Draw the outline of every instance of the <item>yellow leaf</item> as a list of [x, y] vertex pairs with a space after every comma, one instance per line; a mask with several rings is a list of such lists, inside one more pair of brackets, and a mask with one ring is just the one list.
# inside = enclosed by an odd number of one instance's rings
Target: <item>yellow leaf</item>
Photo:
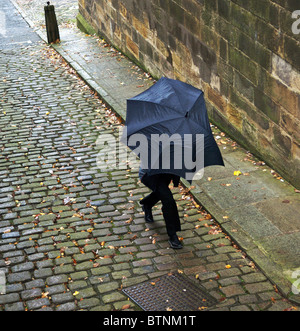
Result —
[[43, 298], [47, 298], [49, 294], [49, 292], [45, 292], [44, 294], [43, 292], [41, 297]]
[[204, 306], [201, 307], [199, 307], [198, 310], [203, 311], [201, 310], [206, 310], [208, 308]]
[[234, 174], [234, 176], [239, 176], [243, 173], [239, 171], [235, 171]]
[[226, 265], [226, 269], [231, 269], [232, 268], [231, 265]]
[[73, 296], [77, 296], [79, 293], [80, 292], [76, 291], [73, 293]]

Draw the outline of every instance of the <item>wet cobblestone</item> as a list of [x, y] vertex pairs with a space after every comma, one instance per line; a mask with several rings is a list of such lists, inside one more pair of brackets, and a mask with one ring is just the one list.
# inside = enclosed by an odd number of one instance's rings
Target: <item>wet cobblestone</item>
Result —
[[[38, 45], [0, 52], [0, 271], [5, 273], [6, 294], [0, 295], [0, 311], [42, 310], [71, 311], [80, 310], [140, 310], [121, 292], [122, 288], [148, 281], [170, 272], [181, 272], [206, 289], [219, 303], [211, 310], [296, 310], [293, 304], [284, 299], [279, 292], [219, 227], [208, 213], [203, 210], [182, 187], [173, 191], [179, 207], [183, 230], [180, 234], [184, 241], [184, 249], [178, 252], [169, 249], [163, 218], [159, 206], [154, 210], [155, 225], [146, 224], [138, 200], [149, 191], [139, 183], [137, 171], [131, 169], [103, 171], [97, 167], [97, 156], [99, 152], [96, 142], [98, 137], [105, 134], [118, 134], [119, 123], [110, 110], [77, 76], [51, 48]], [[77, 0], [53, 0], [60, 27], [73, 29], [77, 10]], [[15, 0], [39, 30], [45, 31], [43, 11], [40, 1]], [[107, 44], [99, 43], [107, 55]], [[145, 84], [149, 84], [143, 75], [138, 73]], [[117, 51], [111, 50], [113, 56], [119, 55]], [[83, 56], [89, 56], [90, 49]]]
[[[75, 25], [76, 21], [76, 16], [78, 12], [78, 1], [74, 0], [53, 0], [49, 2], [54, 5], [58, 23], [60, 27], [69, 27]], [[34, 23], [36, 27], [45, 30], [45, 25], [44, 6], [46, 6], [47, 1], [33, 0], [14, 0], [16, 4], [25, 10], [27, 14]]]
[[97, 138], [104, 134], [113, 134], [117, 137], [120, 124], [107, 107], [75, 74], [50, 47], [38, 45], [0, 53], [0, 222], [0, 269], [6, 275], [6, 294], [0, 296], [0, 310], [123, 310], [140, 310], [137, 306], [124, 295], [122, 288], [153, 279], [167, 273], [180, 271], [202, 286], [220, 302], [213, 310], [277, 310], [291, 309], [292, 305], [284, 299], [247, 256], [235, 246], [209, 215], [192, 198], [182, 187], [173, 191], [179, 207], [183, 230], [180, 234], [184, 241], [184, 250], [177, 252], [169, 248], [163, 219], [159, 205], [154, 211], [155, 223], [151, 225], [145, 223], [138, 200], [149, 191], [139, 183], [137, 171], [131, 169], [104, 171], [98, 170], [96, 161], [99, 151], [96, 144]]

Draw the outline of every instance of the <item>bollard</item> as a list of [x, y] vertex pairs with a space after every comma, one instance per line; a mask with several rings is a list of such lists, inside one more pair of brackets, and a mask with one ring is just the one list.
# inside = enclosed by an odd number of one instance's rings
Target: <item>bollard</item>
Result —
[[44, 7], [45, 11], [45, 16], [47, 32], [48, 43], [58, 43], [60, 42], [60, 38], [58, 26], [55, 11], [55, 9], [53, 5], [50, 5], [50, 2], [47, 2], [47, 6]]

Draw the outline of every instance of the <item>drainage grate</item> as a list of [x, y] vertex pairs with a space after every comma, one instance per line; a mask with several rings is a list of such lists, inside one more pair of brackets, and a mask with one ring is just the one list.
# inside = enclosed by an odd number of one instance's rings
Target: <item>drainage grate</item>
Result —
[[217, 304], [217, 300], [212, 297], [205, 291], [197, 286], [190, 280], [181, 274], [178, 273], [174, 274], [169, 274], [159, 278], [150, 282], [144, 283], [127, 288], [122, 291], [145, 311], [165, 311], [169, 310], [176, 311], [195, 311], [204, 310]]

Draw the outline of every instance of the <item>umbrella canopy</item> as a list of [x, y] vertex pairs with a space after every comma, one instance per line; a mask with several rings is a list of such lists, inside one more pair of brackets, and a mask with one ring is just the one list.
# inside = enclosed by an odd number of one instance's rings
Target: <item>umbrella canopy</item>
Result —
[[150, 176], [155, 174], [168, 173], [174, 174], [186, 179], [191, 182], [198, 172], [208, 166], [216, 165], [225, 166], [220, 151], [215, 141], [211, 130], [204, 98], [204, 93], [200, 90], [188, 84], [163, 77], [154, 85], [149, 89], [127, 101], [126, 136], [126, 145], [131, 149], [140, 157], [142, 165], [141, 166]]

